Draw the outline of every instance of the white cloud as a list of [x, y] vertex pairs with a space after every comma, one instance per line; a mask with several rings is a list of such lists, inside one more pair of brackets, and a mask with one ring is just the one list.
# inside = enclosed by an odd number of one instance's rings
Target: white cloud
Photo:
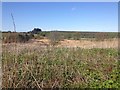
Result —
[[77, 9], [76, 7], [72, 7], [71, 10], [73, 11]]

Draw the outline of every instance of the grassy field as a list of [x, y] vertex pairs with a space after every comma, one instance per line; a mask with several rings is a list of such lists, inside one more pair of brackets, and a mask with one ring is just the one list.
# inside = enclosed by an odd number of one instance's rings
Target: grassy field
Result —
[[2, 81], [2, 88], [41, 88], [39, 89], [48, 88], [120, 88], [120, 70], [118, 44], [118, 33], [109, 33], [98, 32], [100, 33], [94, 32], [89, 33], [85, 32], [43, 32], [43, 31], [36, 34], [24, 33], [13, 33], [11, 32], [3, 33], [2, 42], [3, 40], [2, 47], [2, 70], [3, 74]]
[[[33, 48], [31, 49], [25, 48], [19, 51], [16, 47], [15, 50], [19, 52], [14, 53], [11, 51], [5, 46], [3, 46], [2, 59], [2, 66], [3, 76], [2, 87], [5, 88], [41, 88], [39, 89], [46, 88], [119, 88], [120, 86], [120, 78], [119, 73], [120, 73], [118, 57], [118, 49], [110, 48], [103, 49], [101, 48], [83, 49], [79, 47], [74, 48], [58, 47], [44, 47]], [[14, 44], [11, 46], [15, 47]]]

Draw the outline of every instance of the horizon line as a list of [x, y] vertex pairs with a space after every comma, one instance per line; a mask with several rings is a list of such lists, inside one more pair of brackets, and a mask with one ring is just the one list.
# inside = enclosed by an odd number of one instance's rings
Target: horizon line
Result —
[[[52, 31], [65, 32], [120, 32], [119, 30], [117, 31], [102, 31], [104, 30], [100, 31], [96, 30], [97, 31], [93, 30], [63, 30], [53, 29], [55, 30], [51, 29], [53, 30], [42, 30], [43, 32], [46, 31], [46, 32], [49, 31], [47, 32]], [[12, 30], [1, 30], [1, 32], [10, 32], [8, 31], [13, 32], [15, 31]], [[16, 29], [16, 32], [28, 32], [33, 30], [25, 31], [17, 31]]]

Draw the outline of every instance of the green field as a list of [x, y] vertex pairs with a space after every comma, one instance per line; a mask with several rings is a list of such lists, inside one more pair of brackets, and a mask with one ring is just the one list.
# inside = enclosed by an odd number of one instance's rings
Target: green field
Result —
[[99, 49], [95, 48], [91, 49], [71, 48], [60, 47], [58, 48], [54, 47], [50, 47], [34, 49], [30, 50], [26, 48], [21, 51], [14, 54], [5, 47], [3, 47], [2, 62], [3, 79], [2, 83], [2, 87], [5, 88], [36, 88], [34, 87], [41, 88], [120, 88], [120, 78], [119, 73], [120, 73], [118, 57], [118, 51], [119, 50], [110, 48], [108, 49]]

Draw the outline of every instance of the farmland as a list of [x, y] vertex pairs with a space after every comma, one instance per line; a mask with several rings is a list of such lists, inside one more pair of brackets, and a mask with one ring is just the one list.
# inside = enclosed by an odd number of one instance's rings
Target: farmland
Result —
[[[2, 81], [2, 87], [5, 88], [41, 88], [39, 89], [48, 88], [118, 88], [120, 87], [119, 64], [118, 38], [118, 33], [109, 33], [95, 32], [91, 33], [85, 32], [80, 33], [78, 32], [39, 32], [41, 33], [31, 35], [30, 33], [3, 33], [2, 54], [2, 70], [3, 74]], [[18, 34], [24, 35], [22, 37], [25, 35], [24, 39], [27, 38], [23, 43], [21, 38], [21, 36], [17, 38], [10, 38], [13, 36], [17, 37]]]

